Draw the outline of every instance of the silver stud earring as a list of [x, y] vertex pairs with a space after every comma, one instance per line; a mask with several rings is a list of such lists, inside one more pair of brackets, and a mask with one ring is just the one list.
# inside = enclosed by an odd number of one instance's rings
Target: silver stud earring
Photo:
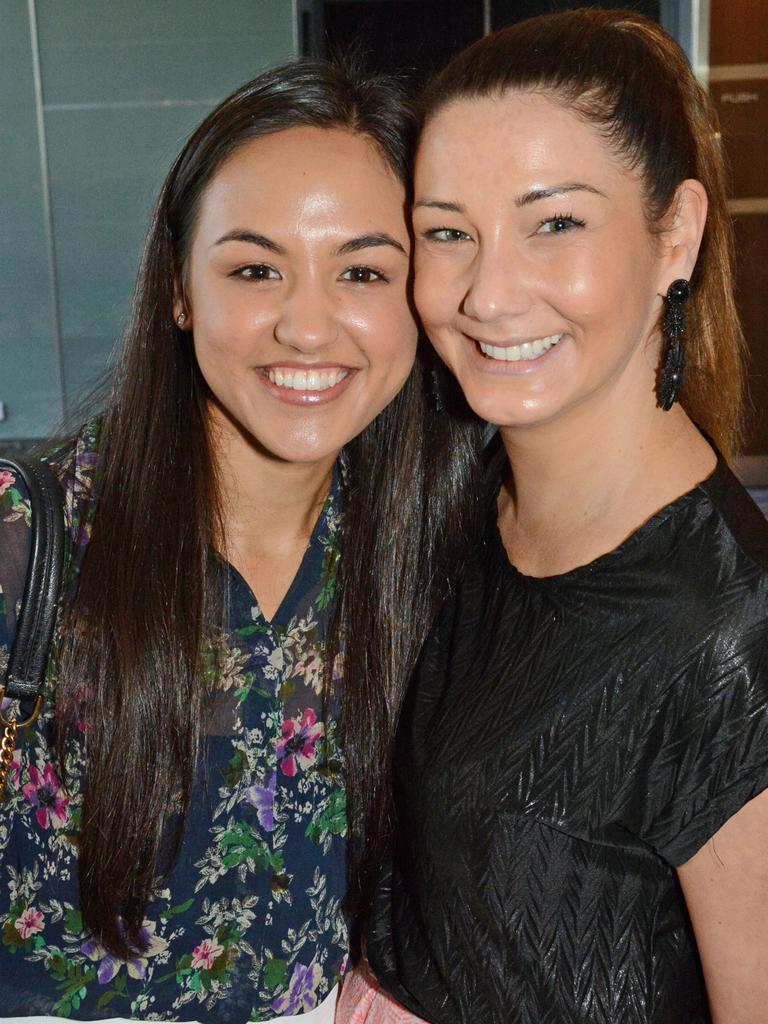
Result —
[[183, 312], [181, 312], [176, 319], [176, 323], [179, 328], [183, 328], [184, 324], [186, 320], [186, 314]]

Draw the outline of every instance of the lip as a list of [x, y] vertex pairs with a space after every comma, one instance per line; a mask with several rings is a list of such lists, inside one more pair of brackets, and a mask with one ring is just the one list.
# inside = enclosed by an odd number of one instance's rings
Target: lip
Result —
[[[561, 333], [560, 341], [534, 360], [501, 361], [485, 356], [480, 349], [480, 341], [502, 347], [506, 346], [498, 341], [488, 342], [484, 339], [478, 339], [471, 335], [461, 332], [462, 336], [470, 349], [470, 357], [474, 366], [484, 373], [501, 376], [525, 376], [545, 368], [552, 362], [557, 359], [557, 354], [564, 346], [564, 342], [569, 336], [565, 333]], [[506, 341], [505, 345], [518, 344], [529, 339], [521, 339], [510, 342]]]
[[[322, 362], [282, 361], [256, 367], [257, 376], [268, 394], [284, 404], [298, 406], [310, 406], [314, 407], [331, 403], [344, 393], [358, 373], [360, 368], [346, 366], [336, 363]], [[347, 375], [340, 381], [324, 391], [310, 390], [296, 390], [279, 386], [270, 381], [268, 375], [269, 371], [277, 368], [299, 370], [345, 370]]]

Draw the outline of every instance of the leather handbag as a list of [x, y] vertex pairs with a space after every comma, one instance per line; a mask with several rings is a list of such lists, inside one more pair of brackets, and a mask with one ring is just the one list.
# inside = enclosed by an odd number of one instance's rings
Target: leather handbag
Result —
[[30, 498], [31, 510], [31, 550], [22, 602], [5, 678], [0, 677], [0, 708], [5, 697], [33, 704], [29, 714], [20, 721], [0, 710], [0, 797], [4, 790], [16, 746], [17, 731], [32, 724], [39, 716], [43, 703], [43, 685], [49, 650], [54, 630], [63, 569], [64, 539], [63, 500], [58, 480], [52, 470], [42, 462], [23, 459], [0, 458], [0, 470], [8, 470], [23, 481]]

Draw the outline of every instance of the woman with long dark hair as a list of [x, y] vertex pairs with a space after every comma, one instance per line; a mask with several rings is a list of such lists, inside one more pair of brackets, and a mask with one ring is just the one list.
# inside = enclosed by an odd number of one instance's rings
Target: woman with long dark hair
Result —
[[[322, 64], [302, 63], [271, 70], [236, 91], [209, 115], [185, 145], [162, 186], [144, 251], [130, 320], [109, 403], [48, 459], [62, 480], [69, 541], [68, 572], [48, 674], [45, 712], [15, 752], [0, 818], [0, 1014], [88, 1019], [119, 1017], [242, 1023], [308, 1014], [313, 1021], [331, 1019], [334, 987], [346, 960], [347, 801], [358, 831], [376, 831], [386, 814], [386, 761], [394, 708], [449, 567], [441, 562], [447, 521], [457, 521], [461, 469], [439, 499], [428, 478], [427, 450], [437, 473], [447, 451], [463, 444], [451, 426], [429, 419], [409, 293], [409, 115], [393, 83]], [[0, 656], [8, 656], [29, 553], [28, 500], [18, 479], [0, 477]]]
[[[499, 427], [498, 445], [489, 456], [484, 533], [427, 641], [399, 725], [394, 761], [397, 826], [390, 867], [380, 880], [367, 933], [367, 956], [380, 985], [418, 1017], [439, 1024], [646, 1024], [765, 1022], [768, 987], [768, 525], [726, 465], [737, 448], [742, 408], [742, 340], [735, 309], [720, 138], [710, 103], [679, 48], [657, 25], [631, 12], [582, 10], [526, 21], [480, 41], [449, 64], [428, 89], [415, 167], [415, 297], [426, 331], [475, 412]], [[359, 975], [346, 992], [343, 1021], [412, 1020]]]

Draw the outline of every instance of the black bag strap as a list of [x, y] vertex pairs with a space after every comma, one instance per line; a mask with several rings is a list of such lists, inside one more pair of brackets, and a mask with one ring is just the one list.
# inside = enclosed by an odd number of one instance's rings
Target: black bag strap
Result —
[[63, 500], [58, 480], [49, 466], [42, 462], [2, 457], [0, 461], [0, 468], [7, 468], [23, 481], [30, 497], [32, 544], [21, 609], [18, 618], [4, 686], [5, 696], [20, 699], [34, 699], [40, 696], [55, 624], [63, 568], [64, 546]]

